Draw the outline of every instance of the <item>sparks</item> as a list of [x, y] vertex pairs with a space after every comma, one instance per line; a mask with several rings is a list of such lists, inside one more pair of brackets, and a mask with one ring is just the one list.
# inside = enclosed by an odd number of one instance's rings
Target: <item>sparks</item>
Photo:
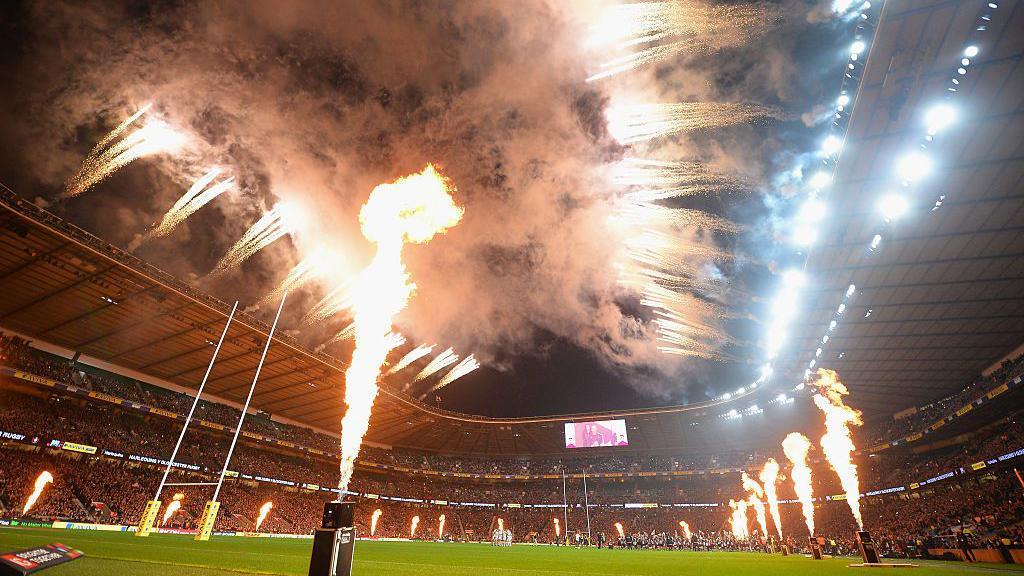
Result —
[[163, 217], [160, 223], [146, 235], [144, 239], [167, 236], [176, 227], [194, 213], [221, 194], [234, 186], [234, 178], [228, 178], [211, 185], [221, 172], [220, 168], [214, 168], [198, 179], [181, 198], [179, 198]]
[[254, 224], [247, 231], [229, 250], [221, 259], [210, 273], [210, 276], [216, 276], [240, 265], [260, 250], [286, 235], [295, 231], [301, 222], [301, 217], [294, 205], [282, 202], [265, 214]]
[[382, 514], [382, 509], [375, 509], [371, 517], [370, 536], [374, 536], [376, 531], [379, 520]]
[[768, 536], [766, 510], [763, 499], [764, 495], [764, 491], [761, 485], [750, 477], [743, 471], [742, 478], [743, 489], [750, 493], [747, 502], [754, 509], [758, 524], [761, 529], [761, 533], [764, 537]]
[[818, 390], [813, 399], [816, 406], [824, 413], [826, 432], [819, 441], [827, 461], [839, 477], [846, 496], [846, 499], [860, 530], [864, 530], [860, 507], [859, 482], [856, 465], [852, 460], [852, 456], [856, 449], [851, 436], [850, 425], [859, 426], [863, 424], [860, 411], [844, 405], [843, 396], [850, 394], [846, 387], [839, 381], [836, 372], [820, 368], [817, 373], [818, 380], [813, 384]]
[[343, 280], [334, 288], [309, 311], [303, 317], [301, 321], [304, 324], [312, 324], [316, 322], [325, 320], [337, 314], [348, 311], [352, 308], [354, 295], [353, 294], [354, 286], [352, 282], [347, 280]]
[[141, 157], [162, 152], [174, 152], [185, 142], [185, 137], [176, 132], [160, 120], [151, 119], [138, 129], [125, 135], [126, 131], [141, 117], [149, 111], [151, 105], [147, 104], [105, 136], [89, 153], [84, 160], [79, 170], [67, 183], [65, 194], [69, 196], [77, 196], [105, 179], [121, 168]]
[[414, 377], [410, 384], [417, 382], [426, 378], [444, 368], [457, 362], [459, 358], [454, 352], [452, 348], [448, 348], [433, 359]]
[[406, 354], [387, 371], [387, 374], [393, 374], [403, 369], [417, 360], [430, 354], [435, 347], [435, 345], [420, 345], [415, 348]]
[[35, 481], [33, 490], [24, 504], [22, 515], [27, 514], [29, 510], [33, 507], [38, 500], [46, 486], [54, 481], [53, 475], [48, 471], [44, 471], [40, 473]]
[[777, 113], [767, 108], [755, 105], [714, 102], [689, 102], [685, 103], [659, 103], [622, 106], [611, 108], [607, 111], [608, 127], [609, 132], [620, 144], [632, 144], [683, 132], [717, 128], [775, 117]]
[[453, 369], [448, 372], [434, 385], [426, 392], [419, 397], [421, 399], [434, 392], [443, 388], [452, 382], [472, 372], [480, 367], [479, 363], [472, 354], [459, 362]]
[[439, 517], [438, 534], [438, 540], [442, 540], [444, 536], [444, 530], [446, 519], [445, 515], [441, 514]]
[[763, 486], [770, 512], [774, 522], [777, 534], [781, 540], [782, 536], [782, 529], [777, 490], [777, 483], [779, 479], [780, 466], [775, 459], [769, 457], [758, 476]]
[[164, 526], [182, 506], [182, 502], [185, 496], [181, 493], [176, 493], [173, 497], [171, 502], [168, 505], [162, 518], [160, 526]]
[[792, 465], [791, 476], [795, 493], [801, 505], [804, 518], [810, 535], [814, 536], [814, 514], [812, 477], [811, 470], [808, 465], [808, 453], [811, 447], [811, 443], [807, 437], [797, 432], [793, 432], [786, 436], [782, 444], [783, 450]]
[[273, 507], [273, 501], [267, 501], [260, 507], [258, 516], [255, 525], [255, 531], [258, 532], [260, 528], [266, 519]]
[[410, 528], [410, 538], [415, 538], [416, 532], [421, 518], [417, 515], [411, 519]]
[[730, 518], [730, 525], [733, 536], [737, 539], [745, 539], [749, 537], [749, 531], [747, 523], [747, 501], [737, 501], [730, 499], [729, 504], [733, 511]]
[[404, 242], [424, 243], [458, 223], [464, 213], [451, 196], [452, 186], [431, 164], [421, 172], [374, 188], [359, 214], [363, 235], [378, 246], [372, 262], [359, 274], [353, 287], [353, 304], [356, 344], [350, 365], [345, 373], [345, 399], [347, 409], [342, 422], [341, 455], [339, 488], [343, 494], [347, 489], [378, 391], [377, 381], [393, 340], [388, 339], [394, 316], [405, 307], [415, 287], [410, 282], [401, 256]]
[[612, 183], [631, 189], [625, 196], [629, 200], [640, 202], [649, 202], [684, 197], [749, 191], [755, 187], [754, 183], [742, 178], [731, 177], [711, 170], [701, 163], [685, 161], [671, 162], [647, 159], [627, 158], [615, 165], [612, 174]]
[[620, 522], [615, 522], [614, 525], [620, 539], [625, 537], [624, 529], [622, 523]]
[[682, 530], [684, 535], [687, 540], [692, 540], [692, 536], [689, 524], [687, 522], [680, 520], [679, 525]]
[[293, 267], [279, 285], [273, 290], [260, 299], [258, 305], [263, 305], [273, 301], [277, 301], [284, 292], [290, 292], [312, 280], [326, 278], [336, 271], [343, 260], [340, 255], [324, 247], [320, 247]]

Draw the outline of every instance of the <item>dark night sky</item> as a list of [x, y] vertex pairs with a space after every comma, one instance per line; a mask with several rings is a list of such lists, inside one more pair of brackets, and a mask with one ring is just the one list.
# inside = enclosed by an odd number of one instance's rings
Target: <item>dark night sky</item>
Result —
[[[629, 74], [662, 101], [703, 99], [754, 102], [781, 110], [778, 120], [670, 139], [667, 148], [758, 182], [752, 193], [690, 199], [680, 205], [720, 214], [747, 227], [736, 238], [716, 240], [736, 258], [722, 269], [731, 288], [723, 321], [732, 343], [725, 346], [726, 361], [684, 360], [654, 366], [635, 354], [620, 356], [622, 342], [602, 322], [633, 318], [630, 303], [607, 293], [607, 240], [593, 224], [604, 200], [593, 174], [610, 161], [637, 153], [609, 140], [600, 118], [623, 83], [583, 83], [588, 68], [569, 32], [580, 26], [566, 4], [395, 0], [341, 5], [248, 3], [232, 7], [188, 2], [80, 4], [48, 1], [3, 4], [0, 27], [8, 43], [0, 54], [0, 71], [8, 88], [1, 97], [0, 182], [116, 245], [126, 246], [173, 202], [204, 165], [231, 165], [241, 190], [203, 209], [170, 238], [142, 246], [138, 255], [220, 297], [254, 301], [276, 283], [311, 243], [309, 238], [277, 242], [223, 281], [202, 278], [231, 242], [278, 197], [308, 201], [321, 219], [317, 233], [360, 245], [354, 213], [371, 186], [439, 160], [457, 185], [468, 219], [442, 241], [408, 250], [409, 268], [420, 289], [400, 325], [416, 342], [434, 341], [476, 353], [486, 366], [443, 391], [445, 408], [497, 416], [576, 412], [701, 401], [752, 382], [761, 362], [761, 298], [774, 284], [773, 272], [798, 258], [779, 239], [778, 221], [793, 208], [783, 173], [804, 164], [824, 128], [804, 125], [834, 93], [840, 74], [843, 25], [820, 20], [828, 2], [789, 0], [773, 4], [779, 20], [750, 44], [707, 55], [683, 55]], [[141, 102], [152, 98], [159, 113], [187, 128], [198, 144], [182, 158], [142, 159], [76, 199], [58, 200], [63, 183], [95, 142]], [[284, 325], [312, 347], [331, 335], [328, 327], [299, 327], [298, 318], [324, 291], [298, 293], [286, 309]], [[350, 347], [338, 344], [328, 350], [347, 359]]]

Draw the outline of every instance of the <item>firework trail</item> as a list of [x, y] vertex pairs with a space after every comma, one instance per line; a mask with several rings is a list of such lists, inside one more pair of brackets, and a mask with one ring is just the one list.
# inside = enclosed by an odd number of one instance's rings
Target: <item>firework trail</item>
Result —
[[446, 519], [445, 515], [443, 514], [439, 515], [438, 538], [439, 540], [443, 539], [444, 535], [444, 530]]
[[406, 354], [394, 365], [387, 371], [387, 374], [393, 374], [401, 370], [421, 358], [422, 358], [431, 353], [435, 346], [436, 345], [420, 345]]
[[411, 519], [410, 528], [410, 538], [414, 538], [421, 518], [417, 515]]
[[182, 502], [185, 496], [181, 493], [176, 493], [167, 507], [161, 521], [161, 526], [164, 526], [182, 506]]
[[641, 142], [682, 132], [717, 128], [775, 117], [779, 113], [768, 108], [756, 105], [716, 102], [689, 102], [685, 103], [659, 103], [622, 106], [609, 109], [607, 115], [609, 132], [620, 144], [629, 144]]
[[767, 537], [768, 533], [766, 511], [765, 505], [763, 500], [764, 496], [764, 491], [761, 485], [748, 476], [746, 472], [743, 472], [742, 477], [743, 489], [750, 493], [748, 497], [748, 504], [754, 508], [757, 520], [760, 527], [762, 536]]
[[624, 529], [622, 523], [617, 521], [614, 525], [620, 539], [625, 537]]
[[860, 507], [859, 482], [856, 465], [852, 460], [852, 455], [856, 449], [851, 436], [850, 425], [859, 426], [863, 424], [860, 411], [845, 405], [842, 397], [849, 394], [847, 388], [839, 381], [836, 372], [819, 368], [817, 373], [818, 379], [814, 385], [819, 389], [813, 398], [816, 406], [824, 413], [826, 433], [821, 437], [820, 444], [827, 461], [839, 477], [851, 510], [860, 530], [864, 530]]
[[698, 52], [709, 53], [725, 47], [739, 45], [764, 31], [771, 15], [768, 9], [754, 5], [710, 6], [697, 2], [668, 1], [664, 2], [643, 2], [615, 5], [606, 8], [592, 31], [595, 41], [604, 44], [614, 44], [617, 48], [637, 50], [601, 64], [602, 71], [587, 78], [588, 82], [598, 80], [685, 52]]
[[273, 507], [273, 501], [267, 501], [261, 506], [255, 525], [255, 531], [258, 532], [261, 526], [266, 519], [270, 512]]
[[273, 209], [266, 213], [246, 231], [242, 238], [237, 241], [221, 259], [209, 274], [213, 278], [231, 269], [240, 265], [260, 250], [294, 230], [297, 223], [295, 211], [291, 205], [284, 203], [279, 203]]
[[433, 359], [417, 374], [409, 385], [424, 379], [446, 367], [457, 362], [459, 358], [454, 352], [452, 348], [448, 348]]
[[234, 186], [234, 178], [228, 178], [210, 186], [214, 179], [218, 177], [221, 171], [219, 168], [214, 168], [198, 179], [188, 190], [168, 211], [157, 226], [146, 234], [143, 241], [156, 237], [166, 236], [177, 226], [194, 213], [221, 194]]
[[258, 305], [263, 305], [273, 301], [277, 301], [282, 294], [287, 291], [291, 292], [295, 289], [314, 279], [327, 277], [330, 272], [337, 269], [341, 258], [325, 248], [321, 247], [305, 258], [292, 268], [282, 282], [273, 290], [259, 300]]
[[692, 536], [689, 524], [683, 520], [679, 521], [679, 525], [682, 530], [684, 535], [687, 540], [691, 540]]
[[22, 515], [27, 514], [29, 510], [33, 507], [38, 500], [46, 486], [54, 481], [53, 475], [48, 471], [44, 471], [40, 473], [35, 481], [33, 490], [27, 499], [23, 509]]
[[325, 320], [336, 314], [352, 309], [354, 296], [353, 291], [355, 287], [352, 282], [344, 281], [333, 289], [319, 302], [309, 311], [304, 316], [301, 322], [304, 324], [312, 324], [316, 322]]
[[375, 509], [371, 516], [371, 520], [370, 535], [374, 536], [380, 518], [382, 514], [382, 509]]
[[617, 185], [635, 189], [626, 194], [626, 199], [641, 202], [649, 202], [684, 197], [748, 191], [754, 188], [754, 183], [746, 179], [727, 176], [709, 169], [703, 163], [683, 161], [674, 162], [647, 159], [627, 158], [615, 165], [612, 174], [612, 181]]
[[472, 354], [461, 361], [426, 392], [420, 396], [421, 401], [427, 395], [443, 388], [452, 382], [473, 371], [480, 367], [479, 363]]
[[795, 493], [801, 505], [803, 514], [810, 536], [814, 536], [814, 515], [812, 477], [808, 462], [808, 453], [811, 447], [811, 443], [807, 437], [794, 431], [787, 436], [782, 443], [783, 451], [792, 464], [791, 476]]
[[89, 153], [84, 160], [79, 170], [66, 184], [65, 196], [77, 196], [102, 181], [121, 168], [141, 157], [161, 152], [170, 152], [180, 147], [184, 142], [184, 137], [159, 120], [151, 119], [135, 131], [125, 134], [131, 126], [149, 110], [151, 105], [147, 104], [105, 136]]
[[747, 501], [737, 501], [730, 499], [729, 504], [733, 511], [730, 518], [730, 524], [732, 533], [736, 539], [745, 539], [750, 537], [747, 521]]
[[777, 461], [769, 457], [758, 476], [763, 486], [770, 512], [774, 522], [778, 536], [782, 539], [782, 530], [777, 490], [777, 483], [779, 479], [780, 467]]
[[559, 520], [556, 516], [553, 520], [555, 530], [556, 538], [559, 538], [561, 533], [560, 522]]
[[388, 354], [394, 316], [405, 307], [414, 289], [402, 260], [402, 249], [405, 242], [424, 243], [458, 223], [464, 213], [451, 197], [452, 185], [429, 164], [422, 172], [374, 188], [360, 212], [359, 218], [364, 236], [378, 247], [373, 259], [358, 276], [353, 287], [353, 304], [356, 344], [350, 365], [345, 373], [345, 400], [347, 407], [342, 423], [340, 477], [339, 487], [343, 494], [347, 489], [378, 391], [377, 379]]

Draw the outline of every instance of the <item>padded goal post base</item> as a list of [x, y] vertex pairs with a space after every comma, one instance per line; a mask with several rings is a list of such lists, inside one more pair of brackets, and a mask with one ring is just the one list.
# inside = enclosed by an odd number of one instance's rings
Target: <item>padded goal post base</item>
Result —
[[208, 541], [213, 531], [213, 529], [219, 510], [220, 503], [217, 501], [210, 501], [206, 503], [199, 525], [199, 529], [195, 537], [195, 541]]
[[142, 537], [148, 537], [152, 531], [161, 506], [161, 500], [152, 500], [147, 502], [136, 530], [135, 536]]

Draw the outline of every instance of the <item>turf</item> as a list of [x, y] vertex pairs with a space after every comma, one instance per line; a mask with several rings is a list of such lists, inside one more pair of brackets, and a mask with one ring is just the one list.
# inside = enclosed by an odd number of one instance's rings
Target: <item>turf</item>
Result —
[[[841, 574], [855, 575], [864, 571], [845, 568], [853, 559], [829, 559], [816, 562], [800, 556], [783, 557], [752, 553], [608, 550], [523, 546], [496, 548], [487, 545], [416, 542], [359, 542], [356, 548], [354, 574], [361, 576], [440, 576], [535, 575], [652, 576], [670, 575], [725, 576], [818, 575]], [[157, 535], [144, 539], [121, 533], [25, 528], [0, 528], [0, 552], [58, 541], [83, 550], [86, 557], [44, 572], [48, 576], [107, 576], [124, 574], [134, 576], [237, 576], [247, 574], [307, 575], [311, 540], [253, 539], [234, 537], [214, 537], [210, 542], [197, 543], [187, 536]], [[1019, 566], [926, 562], [908, 574], [912, 576], [977, 575], [1022, 572]]]

